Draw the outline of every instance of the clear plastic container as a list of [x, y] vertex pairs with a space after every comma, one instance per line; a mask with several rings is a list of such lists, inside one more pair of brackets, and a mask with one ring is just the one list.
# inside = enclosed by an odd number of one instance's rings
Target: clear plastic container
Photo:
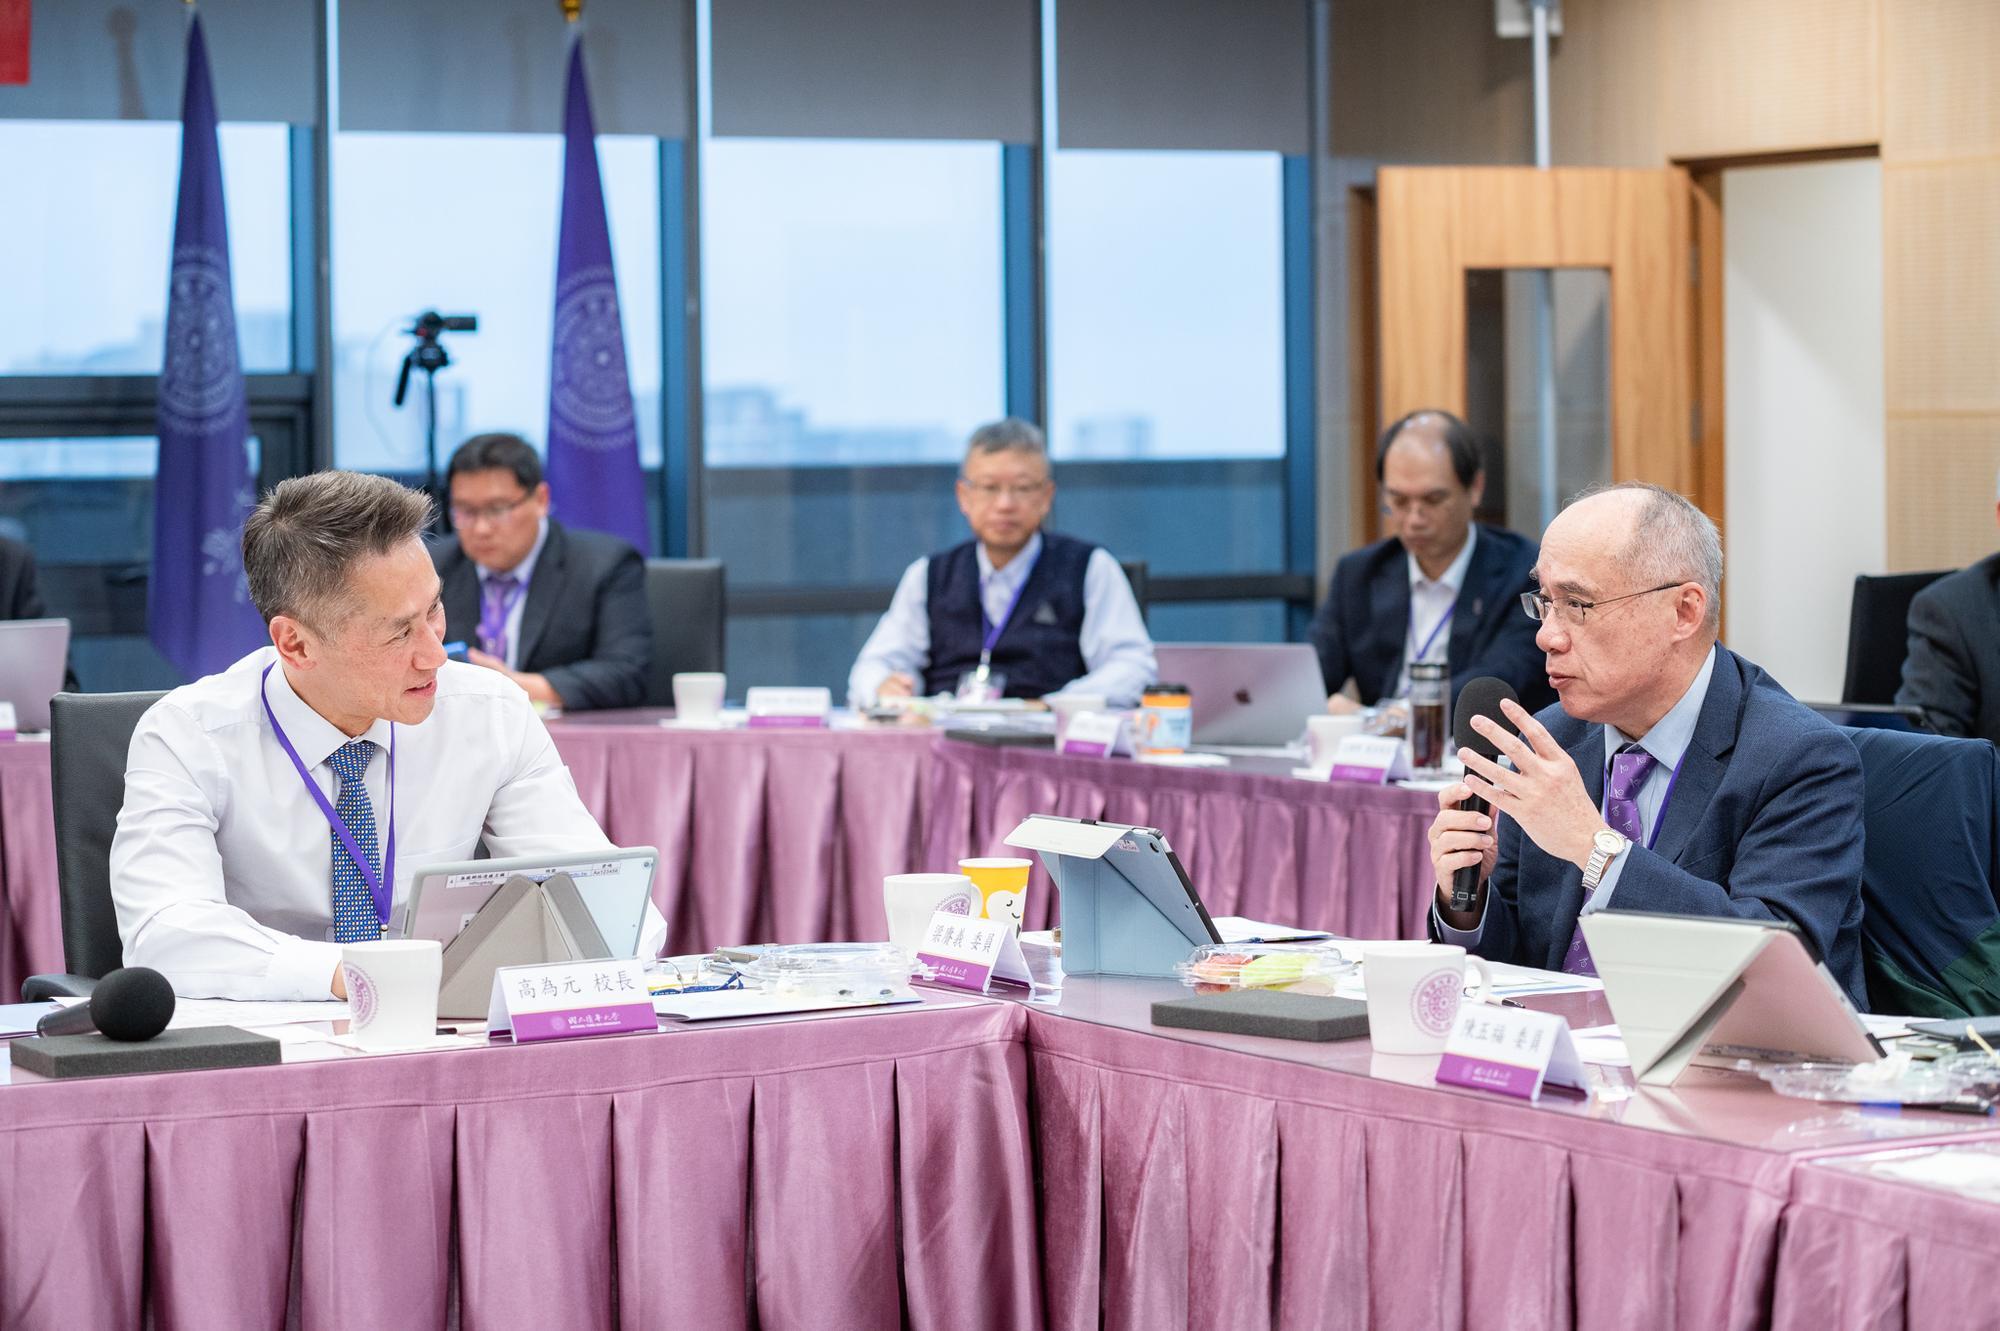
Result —
[[1224, 944], [1202, 944], [1174, 968], [1183, 983], [1200, 994], [1250, 988], [1289, 989], [1302, 986], [1330, 992], [1335, 981], [1357, 964], [1331, 945], [1301, 946], [1269, 944]]
[[878, 999], [908, 993], [909, 979], [918, 969], [906, 949], [887, 943], [827, 943], [767, 947], [754, 959], [737, 967], [746, 979], [771, 993], [827, 998]]
[[1966, 1091], [1962, 1079], [1934, 1063], [1914, 1062], [1903, 1056], [1892, 1056], [1877, 1062], [1861, 1064], [1806, 1062], [1758, 1067], [1757, 1071], [1780, 1095], [1822, 1102], [1923, 1104], [1955, 1100]]

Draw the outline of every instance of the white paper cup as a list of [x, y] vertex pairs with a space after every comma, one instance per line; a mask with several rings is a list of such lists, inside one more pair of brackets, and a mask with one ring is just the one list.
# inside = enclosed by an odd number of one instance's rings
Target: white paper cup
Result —
[[345, 944], [342, 948], [342, 964], [350, 1007], [350, 1037], [362, 1048], [384, 1049], [417, 1047], [430, 1043], [435, 1037], [441, 975], [441, 944], [434, 940], [401, 939]]
[[954, 873], [912, 873], [886, 876], [883, 881], [883, 895], [890, 942], [915, 955], [933, 917], [941, 909], [964, 915], [969, 920], [977, 916], [981, 907], [981, 894], [966, 875]]
[[1362, 734], [1362, 718], [1359, 714], [1316, 715], [1309, 718], [1306, 725], [1309, 768], [1318, 772], [1331, 771], [1340, 742], [1350, 736]]
[[718, 726], [725, 696], [726, 675], [718, 672], [681, 672], [673, 675], [672, 682], [677, 721], [696, 726]]
[[1056, 746], [1059, 751], [1067, 735], [1071, 720], [1075, 715], [1085, 712], [1102, 713], [1108, 709], [1108, 699], [1102, 695], [1078, 695], [1051, 695], [1043, 700], [1056, 716]]
[[1373, 1051], [1388, 1054], [1442, 1054], [1459, 1009], [1468, 970], [1477, 973], [1482, 993], [1491, 987], [1491, 974], [1481, 959], [1469, 956], [1462, 946], [1415, 941], [1376, 944], [1363, 951], [1362, 968]]

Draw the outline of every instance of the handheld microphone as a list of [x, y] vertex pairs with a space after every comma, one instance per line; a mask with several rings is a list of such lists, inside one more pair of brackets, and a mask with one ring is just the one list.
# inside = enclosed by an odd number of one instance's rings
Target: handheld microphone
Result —
[[98, 981], [88, 1000], [42, 1016], [36, 1025], [37, 1036], [77, 1035], [97, 1032], [114, 1041], [146, 1041], [160, 1034], [174, 1013], [175, 995], [170, 983], [157, 971], [143, 967], [130, 967], [113, 971]]
[[[1498, 761], [1498, 750], [1493, 741], [1473, 728], [1471, 722], [1477, 716], [1488, 717], [1510, 733], [1518, 733], [1517, 727], [1501, 710], [1502, 701], [1519, 701], [1515, 689], [1504, 680], [1486, 675], [1469, 681], [1460, 692], [1454, 716], [1455, 747], [1469, 749], [1483, 758]], [[1479, 864], [1474, 864], [1455, 870], [1449, 908], [1455, 911], [1470, 911], [1479, 882]], [[1488, 801], [1475, 796], [1467, 799], [1460, 807], [1475, 813], [1489, 813]]]

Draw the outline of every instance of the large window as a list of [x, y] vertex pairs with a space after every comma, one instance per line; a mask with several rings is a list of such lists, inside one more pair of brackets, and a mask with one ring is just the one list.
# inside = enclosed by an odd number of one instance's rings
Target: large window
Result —
[[[956, 463], [971, 428], [1004, 413], [1000, 147], [988, 143], [716, 139], [705, 149], [703, 191], [705, 549], [728, 565], [732, 601], [731, 670], [744, 684], [793, 681], [840, 685], [880, 606], [866, 613], [814, 614], [814, 590], [871, 588], [881, 601], [909, 561], [965, 535], [951, 493]], [[806, 599], [756, 595], [790, 589]]]
[[[0, 213], [0, 373], [46, 376], [80, 374], [157, 374], [161, 363], [169, 265], [179, 172], [180, 126], [176, 123], [0, 121], [0, 162], [5, 162], [6, 202]], [[281, 124], [223, 124], [219, 129], [234, 293], [244, 369], [251, 373], [289, 370], [292, 360], [289, 130]]]
[[[413, 340], [403, 333], [423, 310], [478, 315], [478, 331], [444, 335], [452, 364], [438, 374], [438, 465], [471, 433], [507, 429], [545, 446], [557, 232], [560, 214], [562, 138], [552, 135], [341, 133], [334, 138], [334, 458], [338, 466], [410, 476], [425, 472], [423, 376], [416, 373], [401, 411], [391, 405], [399, 368]], [[659, 146], [655, 139], [603, 135], [598, 146], [643, 463], [657, 469], [661, 459], [661, 381]]]

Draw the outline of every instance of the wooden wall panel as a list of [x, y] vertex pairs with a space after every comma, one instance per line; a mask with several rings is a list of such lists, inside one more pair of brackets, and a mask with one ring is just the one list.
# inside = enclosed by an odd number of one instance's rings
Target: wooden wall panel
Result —
[[1666, 7], [1662, 33], [1664, 54], [1662, 83], [1665, 152], [1681, 161], [1876, 143], [1880, 136], [1880, 0], [1670, 0], [1654, 0]]
[[1907, 166], [1884, 162], [1884, 290], [1885, 398], [1888, 411], [2000, 411], [2000, 157]]
[[1888, 561], [1892, 572], [1961, 567], [1993, 552], [2000, 539], [1995, 523], [1996, 468], [2000, 468], [2000, 415], [1925, 418], [1890, 413], [1886, 428]]
[[2000, 5], [1993, 0], [1884, 0], [1883, 45], [1884, 100], [1882, 150], [1885, 158], [1900, 161], [2000, 154]]

